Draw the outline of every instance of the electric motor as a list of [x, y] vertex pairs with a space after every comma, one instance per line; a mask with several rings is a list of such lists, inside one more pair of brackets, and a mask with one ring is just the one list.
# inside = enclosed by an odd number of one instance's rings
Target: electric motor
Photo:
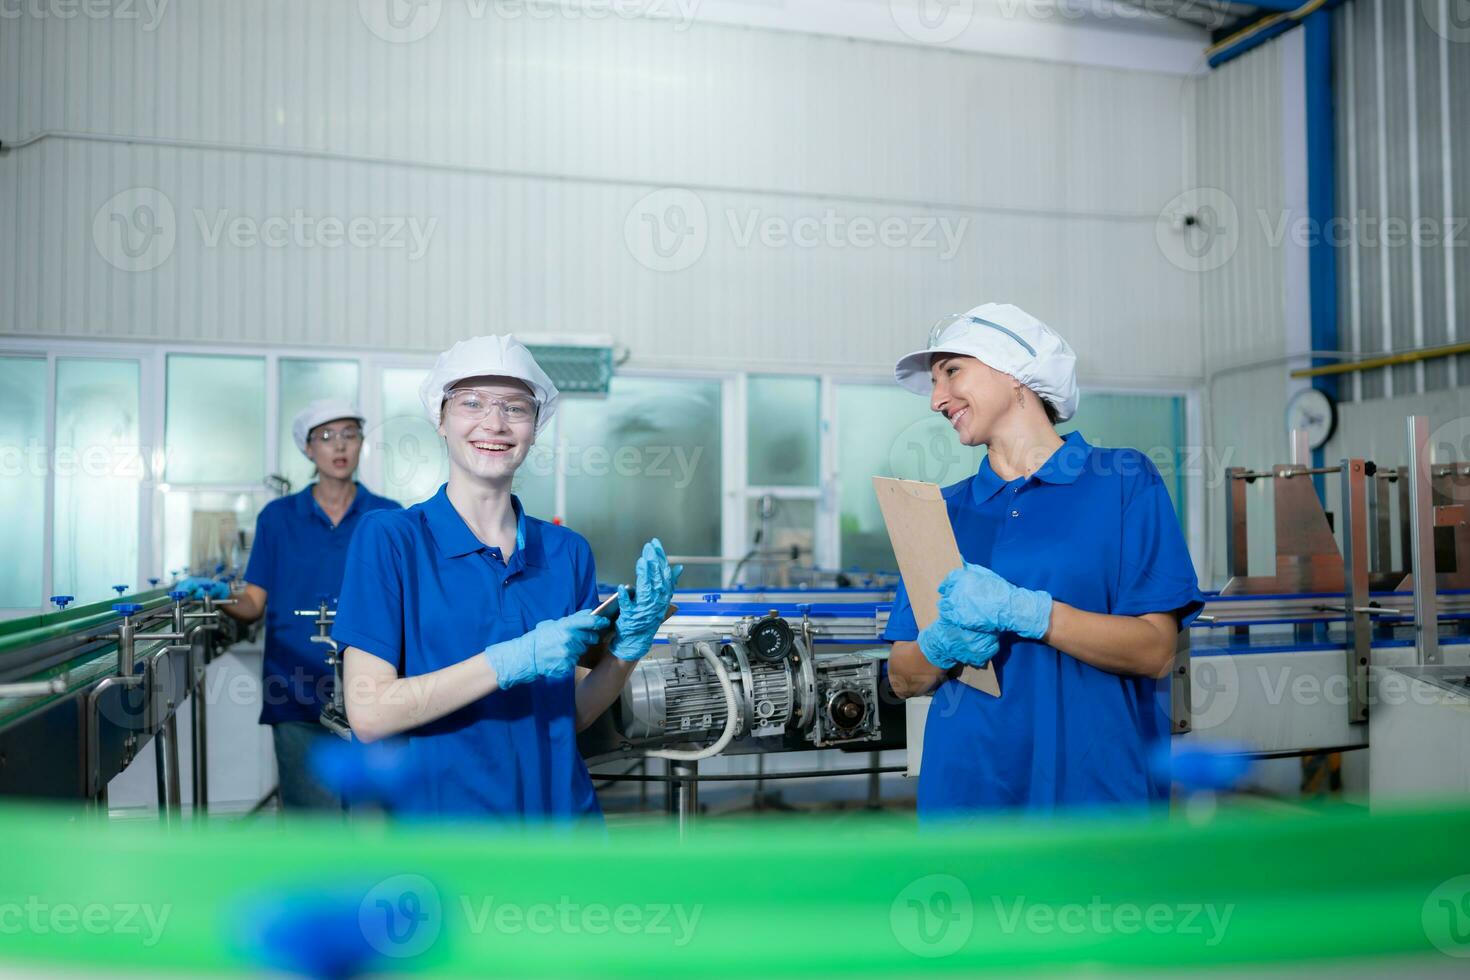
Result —
[[635, 747], [711, 742], [723, 733], [727, 724], [726, 698], [715, 670], [695, 646], [702, 643], [715, 647], [733, 685], [737, 710], [733, 739], [796, 739], [815, 747], [880, 739], [878, 715], [879, 659], [867, 654], [813, 653], [809, 641], [775, 615], [737, 625], [731, 638], [722, 644], [712, 635], [671, 638], [669, 656], [648, 656], [636, 666], [623, 692], [620, 707], [622, 734]]

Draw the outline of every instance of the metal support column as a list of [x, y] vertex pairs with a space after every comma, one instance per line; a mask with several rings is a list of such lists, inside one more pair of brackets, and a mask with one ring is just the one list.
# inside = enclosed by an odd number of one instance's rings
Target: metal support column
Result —
[[1369, 568], [1367, 478], [1365, 460], [1344, 458], [1341, 462], [1341, 498], [1345, 516], [1342, 539], [1345, 577], [1345, 592], [1349, 634], [1346, 647], [1346, 675], [1349, 685], [1349, 724], [1366, 723], [1368, 711], [1367, 686], [1371, 655], [1372, 623], [1367, 611], [1369, 600]]
[[1435, 665], [1443, 663], [1438, 642], [1437, 584], [1434, 541], [1434, 511], [1431, 494], [1431, 462], [1429, 448], [1429, 418], [1423, 414], [1408, 418], [1408, 438], [1410, 453], [1408, 475], [1411, 521], [1414, 627], [1416, 663], [1422, 665]]

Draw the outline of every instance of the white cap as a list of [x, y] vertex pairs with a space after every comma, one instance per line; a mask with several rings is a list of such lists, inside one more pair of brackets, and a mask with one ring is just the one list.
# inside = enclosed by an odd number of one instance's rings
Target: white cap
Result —
[[305, 454], [309, 434], [312, 429], [323, 424], [341, 419], [354, 419], [361, 425], [365, 425], [365, 418], [350, 401], [330, 398], [313, 401], [295, 416], [292, 425], [292, 433], [294, 441], [300, 451]]
[[419, 390], [421, 401], [432, 423], [438, 427], [444, 394], [458, 382], [468, 378], [484, 376], [508, 377], [524, 382], [530, 389], [537, 404], [536, 433], [540, 433], [555, 414], [559, 393], [549, 377], [538, 365], [528, 348], [510, 334], [479, 336], [460, 341], [441, 354]]
[[914, 393], [929, 396], [932, 390], [930, 367], [933, 356], [940, 353], [969, 355], [1019, 381], [1055, 407], [1060, 422], [1071, 418], [1077, 410], [1079, 395], [1076, 380], [1076, 354], [1063, 338], [1044, 323], [1012, 304], [986, 303], [965, 313], [946, 317], [934, 326], [927, 348], [907, 354], [896, 363], [895, 376], [899, 385]]

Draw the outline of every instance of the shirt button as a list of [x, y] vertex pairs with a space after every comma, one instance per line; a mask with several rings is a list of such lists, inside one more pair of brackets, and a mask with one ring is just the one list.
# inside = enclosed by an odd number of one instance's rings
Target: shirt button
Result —
[[1012, 510], [1011, 512], [1011, 516], [1014, 517], [1019, 517], [1019, 511], [1017, 510]]

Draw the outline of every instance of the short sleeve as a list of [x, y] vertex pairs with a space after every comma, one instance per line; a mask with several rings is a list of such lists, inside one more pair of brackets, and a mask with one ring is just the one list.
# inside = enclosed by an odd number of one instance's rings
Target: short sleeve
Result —
[[274, 513], [277, 508], [267, 507], [258, 516], [249, 559], [244, 576], [245, 581], [262, 589], [269, 595], [275, 588], [274, 575], [276, 563], [278, 528]]
[[886, 642], [912, 641], [917, 640], [919, 632], [905, 585], [900, 578], [891, 613], [881, 639]]
[[375, 511], [365, 515], [349, 546], [332, 634], [338, 645], [355, 647], [403, 669], [404, 556], [394, 539], [390, 522], [392, 511]]
[[1152, 462], [1143, 456], [1143, 466], [1133, 491], [1125, 503], [1122, 520], [1119, 574], [1112, 614], [1136, 616], [1153, 613], [1174, 612], [1179, 615], [1181, 629], [1187, 626], [1203, 609], [1203, 598], [1191, 558], [1166, 487]]

